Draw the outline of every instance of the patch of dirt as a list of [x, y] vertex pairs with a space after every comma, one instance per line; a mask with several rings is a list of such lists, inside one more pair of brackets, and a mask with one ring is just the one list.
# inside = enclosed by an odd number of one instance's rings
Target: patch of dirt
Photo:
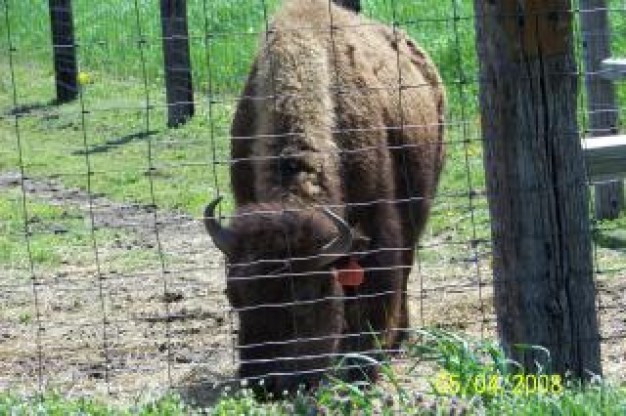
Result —
[[[97, 195], [89, 195], [82, 190], [65, 188], [57, 180], [25, 179], [26, 199], [81, 211], [86, 229], [101, 228], [120, 232], [107, 240], [82, 242], [81, 250], [91, 254], [91, 262], [67, 261], [58, 267], [50, 268], [35, 265], [33, 272], [6, 265], [0, 267], [3, 276], [0, 293], [0, 389], [33, 392], [40, 388], [55, 388], [61, 391], [122, 394], [154, 393], [177, 387], [192, 369], [206, 364], [223, 377], [233, 371], [232, 328], [224, 295], [224, 258], [210, 241], [199, 221], [185, 214], [164, 211], [148, 205], [118, 203]], [[13, 173], [0, 174], [0, 192], [20, 187], [20, 175]], [[133, 261], [134, 252], [146, 258]]]
[[[67, 189], [54, 179], [25, 179], [26, 199], [73, 209], [81, 213], [87, 231], [93, 226], [120, 232], [111, 238], [80, 243], [94, 256], [89, 262], [68, 260], [59, 267], [18, 270], [6, 265], [0, 267], [3, 278], [0, 284], [0, 388], [33, 393], [40, 388], [53, 388], [72, 394], [110, 394], [121, 399], [160, 393], [167, 389], [179, 390], [190, 401], [208, 404], [219, 398], [223, 385], [234, 386], [233, 320], [224, 295], [224, 258], [213, 246], [197, 218], [147, 205], [120, 203], [76, 189]], [[415, 270], [409, 290], [413, 326], [435, 326], [460, 331], [478, 337], [495, 337], [495, 322], [488, 256], [481, 255], [478, 263], [464, 259], [452, 260], [442, 251], [441, 258], [422, 262]], [[612, 277], [599, 283], [604, 369], [606, 376], [623, 380], [626, 373], [626, 280]], [[0, 192], [19, 187], [21, 182], [18, 174], [0, 174]], [[137, 261], [128, 263], [131, 257], [137, 252]]]

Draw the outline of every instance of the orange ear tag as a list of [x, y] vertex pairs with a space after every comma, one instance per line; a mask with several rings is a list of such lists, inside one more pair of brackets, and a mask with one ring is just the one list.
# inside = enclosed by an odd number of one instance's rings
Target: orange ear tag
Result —
[[335, 275], [339, 283], [343, 286], [348, 286], [353, 287], [358, 286], [362, 284], [364, 279], [364, 271], [355, 258], [351, 257], [349, 261], [346, 265], [341, 268], [335, 270]]

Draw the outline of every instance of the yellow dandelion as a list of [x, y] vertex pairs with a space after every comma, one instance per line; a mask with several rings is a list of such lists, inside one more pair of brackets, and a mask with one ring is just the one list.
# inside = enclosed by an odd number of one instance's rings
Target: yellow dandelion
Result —
[[85, 86], [91, 83], [92, 82], [91, 77], [88, 72], [80, 71], [77, 76], [77, 80], [78, 82], [81, 86]]

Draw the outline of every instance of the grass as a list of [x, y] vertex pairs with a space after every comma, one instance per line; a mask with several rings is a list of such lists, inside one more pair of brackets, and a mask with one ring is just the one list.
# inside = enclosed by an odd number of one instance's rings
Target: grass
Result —
[[[161, 83], [163, 75], [159, 15], [159, 2], [155, 0], [139, 0], [116, 3], [99, 4], [97, 8], [87, 1], [74, 1], [75, 35], [78, 45], [78, 58], [81, 69], [91, 72], [105, 73], [115, 78], [143, 80], [144, 74], [150, 83]], [[258, 41], [258, 33], [264, 29], [267, 18], [280, 1], [274, 0], [259, 1], [251, 0], [216, 1], [196, 0], [188, 2], [189, 28], [193, 73], [198, 89], [203, 91], [209, 88], [215, 94], [230, 94], [239, 90], [242, 80], [246, 77], [252, 57]], [[419, 2], [394, 2], [383, 0], [364, 0], [364, 7], [367, 14], [385, 22], [395, 21], [408, 31], [432, 53], [442, 69], [443, 77], [448, 81], [459, 80], [462, 72], [473, 78], [477, 67], [473, 47], [473, 36], [472, 8], [470, 2], [429, 2], [427, 7]], [[29, 62], [52, 62], [50, 43], [47, 2], [41, 1], [30, 3], [8, 0], [6, 2], [15, 55]], [[475, 84], [466, 98], [475, 103]], [[1, 42], [6, 42], [6, 27], [0, 27]], [[32, 27], [43, 28], [33, 32]]]
[[70, 399], [57, 394], [46, 395], [43, 399], [29, 399], [9, 394], [0, 394], [0, 414], [17, 416], [36, 415], [44, 416], [83, 415], [103, 416], [112, 414], [121, 415], [153, 416], [160, 415], [178, 415], [189, 414], [188, 407], [175, 397], [165, 397], [158, 400], [145, 402], [130, 406], [123, 407], [106, 404], [99, 401], [87, 398]]
[[[74, 2], [75, 34], [78, 50], [78, 60], [81, 70], [142, 85], [144, 80], [149, 84], [160, 86], [163, 80], [160, 29], [158, 1], [153, 0], [117, 3], [111, 2], [94, 7], [88, 2]], [[224, 1], [197, 0], [188, 2], [189, 29], [193, 74], [198, 92], [210, 91], [213, 96], [230, 95], [239, 91], [248, 71], [261, 32], [265, 27], [267, 17], [279, 2], [277, 0], [261, 1], [246, 0]], [[456, 86], [448, 91], [452, 108], [451, 115], [457, 115], [463, 107], [468, 114], [476, 112], [477, 83], [474, 81], [477, 67], [473, 44], [474, 34], [471, 5], [467, 2], [431, 2], [426, 6], [419, 2], [391, 2], [383, 0], [366, 0], [363, 5], [367, 14], [387, 23], [395, 22], [421, 43], [431, 53], [441, 69], [446, 84]], [[7, 0], [5, 14], [10, 25], [0, 27], [0, 40], [7, 51], [7, 28], [11, 29], [12, 54], [18, 65], [45, 64], [52, 62], [47, 5], [42, 1], [31, 4]], [[33, 32], [31, 24], [43, 29]], [[27, 101], [33, 98], [29, 93]]]
[[[27, 269], [29, 255], [34, 263], [49, 266], [57, 266], [62, 263], [75, 262], [82, 264], [93, 262], [91, 245], [92, 237], [89, 227], [85, 226], [82, 213], [74, 209], [37, 202], [28, 201], [27, 208], [29, 213], [28, 224], [24, 223], [24, 213], [21, 194], [17, 189], [0, 194], [0, 217], [4, 218], [0, 226], [0, 263], [7, 264], [14, 269]], [[96, 231], [97, 238], [105, 238], [105, 234], [113, 234], [111, 230], [101, 229]], [[29, 232], [29, 245], [26, 244], [24, 230], [27, 225]]]
[[[205, 186], [213, 183], [210, 153], [208, 149], [207, 131], [211, 129], [211, 123], [226, 125], [226, 110], [214, 109], [215, 118], [210, 121], [201, 113], [183, 129], [168, 131], [157, 127], [164, 117], [162, 109], [146, 114], [142, 104], [143, 89], [135, 83], [102, 78], [84, 90], [83, 101], [58, 107], [43, 105], [19, 118], [16, 126], [5, 122], [2, 130], [8, 143], [15, 145], [18, 133], [21, 143], [20, 153], [15, 146], [5, 151], [0, 159], [0, 168], [4, 170], [15, 169], [21, 163], [28, 174], [35, 176], [58, 176], [65, 184], [108, 196], [119, 201], [153, 202], [168, 209], [184, 209], [190, 211], [198, 209], [214, 190]], [[228, 143], [222, 140], [218, 157], [225, 158]], [[27, 80], [21, 80], [18, 73], [18, 85], [25, 85]], [[31, 68], [28, 75], [39, 72], [37, 68]], [[225, 169], [220, 182], [226, 184]], [[90, 113], [82, 115], [82, 108]], [[151, 181], [156, 189], [150, 189]]]
[[130, 238], [130, 234], [127, 230], [96, 227], [93, 232], [90, 221], [83, 211], [70, 204], [55, 204], [31, 199], [23, 200], [21, 191], [16, 187], [0, 193], [0, 264], [8, 267], [9, 276], [5, 276], [8, 281], [14, 278], [20, 279], [30, 275], [30, 265], [34, 267], [33, 273], [41, 268], [51, 270], [67, 264], [76, 267], [86, 267], [95, 265], [95, 254], [97, 249], [101, 262], [108, 262], [108, 267], [120, 267], [124, 270], [131, 271], [157, 261], [157, 256], [148, 249], [134, 247], [132, 252], [128, 250], [106, 250], [108, 245], [114, 242], [120, 243]]
[[623, 212], [616, 220], [610, 220], [598, 221], [595, 225], [593, 233], [593, 237], [595, 244], [595, 263], [597, 271], [608, 278], [623, 278], [626, 267], [626, 213]]
[[[331, 415], [377, 414], [384, 415], [407, 414], [445, 415], [451, 414], [512, 415], [585, 415], [589, 414], [622, 415], [626, 410], [626, 389], [598, 379], [584, 386], [574, 381], [541, 371], [533, 374], [517, 374], [515, 365], [506, 359], [503, 351], [493, 342], [470, 340], [442, 330], [424, 330], [417, 333], [419, 340], [408, 345], [409, 363], [404, 370], [383, 364], [381, 380], [376, 384], [366, 383], [360, 387], [332, 379], [310, 394], [301, 390], [289, 397], [278, 398], [270, 402], [259, 402], [247, 385], [236, 391], [225, 390], [217, 402], [206, 408], [200, 409], [184, 403], [178, 396], [168, 395], [156, 400], [140, 400], [127, 406], [114, 406], [89, 398], [74, 399], [55, 394], [44, 395], [43, 399], [30, 399], [7, 393], [0, 394], [0, 414], [24, 415], [33, 413], [41, 415], [74, 414], [102, 415], [112, 413], [124, 415], [185, 414], [204, 412], [211, 415], [297, 415], [326, 414]], [[411, 383], [424, 378], [424, 364], [430, 364], [429, 388], [420, 389]], [[548, 380], [545, 384], [531, 384], [531, 380]], [[523, 386], [512, 381], [517, 377], [525, 382]]]

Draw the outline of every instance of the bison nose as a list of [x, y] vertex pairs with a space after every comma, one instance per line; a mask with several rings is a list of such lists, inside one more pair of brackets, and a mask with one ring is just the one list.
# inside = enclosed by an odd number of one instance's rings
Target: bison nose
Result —
[[265, 400], [272, 399], [274, 396], [273, 389], [274, 391], [274, 383], [273, 379], [266, 377], [260, 377], [253, 380], [251, 388], [257, 399], [261, 400]]
[[307, 377], [300, 375], [282, 375], [280, 376], [271, 377], [268, 382], [268, 391], [272, 392], [273, 397], [278, 398], [282, 398], [286, 396], [291, 396], [297, 393], [297, 392], [308, 391], [315, 388], [319, 385], [319, 380], [314, 377]]
[[272, 386], [272, 390], [275, 396], [282, 397], [287, 396], [291, 394], [295, 391], [294, 380], [294, 376], [276, 376], [271, 379]]
[[267, 399], [280, 399], [292, 393], [293, 387], [289, 381], [290, 377], [286, 376], [267, 376], [262, 379], [263, 381], [260, 386], [261, 396]]
[[294, 393], [297, 389], [298, 384], [293, 376], [288, 376], [283, 375], [279, 376], [265, 376], [256, 380], [256, 382], [252, 383], [252, 389], [258, 399], [265, 400], [281, 399]]
[[252, 389], [257, 399], [264, 401], [267, 400], [280, 400], [296, 392], [296, 387], [287, 380], [291, 377], [279, 376], [265, 376], [256, 380], [258, 381], [252, 384]]

